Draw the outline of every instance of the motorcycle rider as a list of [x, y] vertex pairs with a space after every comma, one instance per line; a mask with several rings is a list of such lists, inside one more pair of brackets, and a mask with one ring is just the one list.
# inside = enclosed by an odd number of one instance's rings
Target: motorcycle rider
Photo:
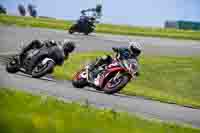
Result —
[[[117, 60], [122, 62], [130, 59], [136, 60], [135, 61], [134, 65], [135, 64], [137, 65], [137, 69], [136, 76], [139, 76], [139, 72], [138, 68], [139, 62], [139, 58], [138, 60], [140, 53], [141, 55], [141, 48], [140, 43], [134, 41], [130, 42], [128, 47], [127, 48], [125, 47], [126, 48], [119, 47], [121, 48], [113, 47], [112, 50], [116, 53], [115, 57]], [[110, 55], [108, 55], [98, 58], [97, 59], [95, 62], [91, 63], [88, 69], [90, 72], [90, 76], [88, 77], [92, 80], [94, 80], [102, 70], [103, 69], [98, 69], [102, 66], [106, 66], [112, 63], [113, 59]]]
[[97, 18], [100, 19], [102, 15], [102, 6], [103, 5], [99, 4], [95, 7], [97, 8], [91, 8], [84, 10], [81, 11], [82, 15], [85, 16], [86, 14], [86, 12], [92, 12], [93, 13], [92, 16], [96, 18], [97, 20]]
[[54, 59], [55, 59], [57, 65], [61, 65], [63, 64], [65, 59], [67, 59], [70, 53], [74, 51], [75, 47], [76, 47], [74, 42], [73, 41], [65, 40], [61, 42], [57, 42], [53, 40], [48, 40], [41, 42], [43, 41], [37, 40], [33, 40], [32, 42], [22, 49], [21, 53], [19, 55], [20, 61], [21, 63], [23, 59], [26, 55], [29, 50], [34, 49], [38, 49], [43, 48], [47, 50], [48, 50], [49, 55]]
[[[85, 20], [89, 20], [89, 18], [92, 22], [90, 23], [97, 22], [96, 19], [100, 19], [102, 15], [102, 6], [103, 5], [99, 4], [95, 7], [97, 8], [91, 8], [84, 10], [81, 11], [81, 13], [82, 15], [80, 20], [84, 22]], [[86, 12], [90, 12], [93, 14], [90, 16], [86, 15]]]

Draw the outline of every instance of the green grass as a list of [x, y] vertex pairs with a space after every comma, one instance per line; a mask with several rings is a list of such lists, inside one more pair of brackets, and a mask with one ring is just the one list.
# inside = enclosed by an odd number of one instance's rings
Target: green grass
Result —
[[[120, 92], [129, 95], [133, 95], [142, 96], [151, 99], [158, 100], [163, 102], [180, 104], [181, 105], [188, 106], [196, 108], [200, 108], [200, 88], [199, 90], [200, 84], [199, 80], [200, 78], [200, 66], [199, 57], [166, 57], [142, 56], [140, 60], [141, 71], [141, 75], [137, 79], [137, 80], [130, 83]], [[58, 79], [68, 79], [68, 80], [72, 79], [73, 74], [80, 69], [80, 66], [85, 64], [85, 62], [89, 62], [89, 60], [93, 60], [97, 57], [106, 54], [103, 52], [93, 52], [89, 53], [79, 53], [71, 56], [65, 63], [62, 67], [57, 67], [53, 75]]]
[[36, 96], [20, 91], [13, 90], [9, 89], [1, 88], [0, 91], [0, 128], [2, 133], [128, 133], [126, 132], [135, 133], [199, 133], [200, 129], [194, 128], [184, 125], [177, 125], [173, 123], [167, 123], [161, 122], [157, 120], [149, 120], [136, 116], [121, 112], [121, 113], [116, 112], [113, 110], [106, 109], [102, 110], [96, 109], [88, 105], [82, 105], [75, 103], [65, 103], [62, 101], [60, 101], [53, 97], [44, 96]]
[[[124, 35], [133, 35], [144, 36], [163, 37], [172, 38], [183, 39], [187, 39], [200, 40], [200, 32], [196, 31], [186, 30], [166, 29], [161, 28], [141, 27], [132, 26], [124, 25], [101, 24], [98, 24], [96, 30], [96, 32], [103, 33], [119, 34]], [[44, 28], [48, 28], [64, 30], [68, 29], [72, 24], [72, 22], [68, 21], [52, 19], [42, 18], [36, 18], [15, 16], [0, 15], [0, 24], [14, 25], [21, 26], [37, 27]]]

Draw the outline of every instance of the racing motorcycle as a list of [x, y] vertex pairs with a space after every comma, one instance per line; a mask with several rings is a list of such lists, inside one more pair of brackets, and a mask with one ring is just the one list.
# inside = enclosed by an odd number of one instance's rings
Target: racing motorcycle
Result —
[[53, 71], [54, 66], [56, 65], [55, 60], [48, 55], [48, 53], [47, 48], [43, 47], [39, 49], [32, 49], [27, 52], [23, 58], [24, 59], [20, 59], [19, 55], [17, 55], [13, 56], [11, 60], [7, 63], [6, 68], [7, 72], [11, 73], [15, 73], [19, 71], [20, 71], [27, 74], [32, 75], [32, 77], [37, 78], [39, 78], [47, 74], [48, 73], [52, 73]]
[[96, 18], [92, 16], [93, 17], [85, 16], [81, 16], [79, 20], [74, 24], [71, 26], [69, 30], [68, 29], [69, 34], [73, 34], [74, 32], [85, 33], [83, 34], [87, 35], [94, 31], [96, 26], [95, 27], [95, 23], [99, 23], [96, 21]]
[[83, 69], [76, 73], [72, 81], [73, 86], [77, 88], [82, 88], [86, 86], [94, 87], [94, 88], [98, 90], [103, 91], [108, 94], [113, 94], [118, 92], [124, 88], [128, 83], [131, 79], [135, 79], [138, 67], [136, 66], [138, 66], [136, 61], [131, 59], [124, 61], [119, 61], [116, 59], [115, 58], [112, 62], [112, 63], [107, 66], [102, 66], [102, 69], [101, 67], [100, 72], [97, 77], [93, 80], [90, 79], [91, 72], [88, 69], [90, 64], [86, 65]]

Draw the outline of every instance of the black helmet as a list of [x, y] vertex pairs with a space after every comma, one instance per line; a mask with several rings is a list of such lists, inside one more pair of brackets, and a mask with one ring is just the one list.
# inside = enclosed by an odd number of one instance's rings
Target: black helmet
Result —
[[95, 21], [96, 20], [95, 17], [91, 17], [90, 19], [91, 21]]
[[81, 12], [82, 15], [86, 15], [85, 11], [86, 12], [87, 11], [83, 10]]
[[49, 44], [53, 45], [51, 46], [56, 45], [56, 41], [54, 40], [49, 40]]
[[74, 51], [75, 47], [75, 43], [71, 41], [64, 40], [63, 43], [63, 47], [64, 53], [66, 56], [70, 53]]
[[96, 5], [96, 11], [97, 13], [101, 13], [102, 11], [102, 6], [103, 5], [100, 4]]
[[132, 41], [134, 42], [130, 42], [129, 45], [129, 51], [130, 51], [132, 55], [137, 56], [135, 57], [139, 56], [142, 50], [140, 43], [138, 42]]
[[[38, 44], [42, 44], [41, 43], [41, 41], [39, 40], [34, 40], [30, 43], [33, 45], [38, 46]], [[39, 46], [40, 46], [41, 45], [39, 45]]]

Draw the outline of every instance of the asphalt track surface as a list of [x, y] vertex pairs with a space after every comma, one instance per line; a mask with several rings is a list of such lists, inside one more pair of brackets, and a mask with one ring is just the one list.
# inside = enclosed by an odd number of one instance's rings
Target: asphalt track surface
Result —
[[178, 40], [162, 38], [143, 37], [121, 36], [117, 36], [101, 34], [92, 34], [88, 36], [80, 35], [81, 34], [74, 35], [70, 35], [65, 31], [51, 30], [47, 29], [31, 28], [22, 28], [3, 26], [0, 25], [0, 53], [11, 52], [15, 52], [19, 46], [22, 42], [25, 44], [29, 43], [31, 40], [36, 39], [44, 40], [48, 39], [61, 40], [66, 39], [70, 39], [76, 42], [77, 43], [77, 47], [76, 52], [89, 51], [99, 50], [110, 51], [113, 46], [128, 46], [128, 41], [132, 40], [136, 40], [140, 42], [141, 42], [143, 49], [143, 53], [146, 55], [156, 55], [179, 56], [199, 56], [200, 54], [200, 41], [182, 40]]
[[76, 51], [77, 52], [99, 50], [110, 50], [112, 46], [126, 46], [125, 44], [128, 40], [132, 39], [140, 41], [144, 44], [144, 55], [165, 55], [169, 56], [173, 55], [180, 56], [199, 56], [200, 52], [199, 50], [200, 45], [200, 41], [180, 40], [164, 39], [156, 38], [116, 36], [99, 34], [94, 34], [89, 36], [77, 35], [69, 35], [62, 31], [51, 30], [34, 28], [23, 28], [0, 26], [0, 87], [6, 87], [17, 88], [38, 94], [42, 93], [47, 95], [54, 96], [62, 99], [66, 101], [77, 101], [82, 102], [87, 101], [91, 105], [102, 108], [112, 108], [118, 111], [126, 111], [149, 118], [152, 118], [167, 121], [180, 123], [189, 124], [195, 127], [200, 127], [200, 110], [180, 106], [173, 104], [162, 103], [157, 101], [147, 100], [143, 98], [139, 97], [126, 96], [121, 94], [111, 95], [104, 94], [100, 92], [94, 90], [90, 88], [80, 89], [73, 88], [70, 81], [59, 81], [48, 78], [36, 79], [30, 78], [30, 76], [21, 73], [13, 74], [8, 74], [5, 70], [5, 66], [3, 65], [8, 59], [6, 54], [16, 52], [16, 50], [22, 40], [27, 44], [30, 40], [37, 39], [43, 39], [41, 40], [50, 39], [61, 40], [65, 38], [69, 38], [74, 40], [77, 42], [78, 48]]

